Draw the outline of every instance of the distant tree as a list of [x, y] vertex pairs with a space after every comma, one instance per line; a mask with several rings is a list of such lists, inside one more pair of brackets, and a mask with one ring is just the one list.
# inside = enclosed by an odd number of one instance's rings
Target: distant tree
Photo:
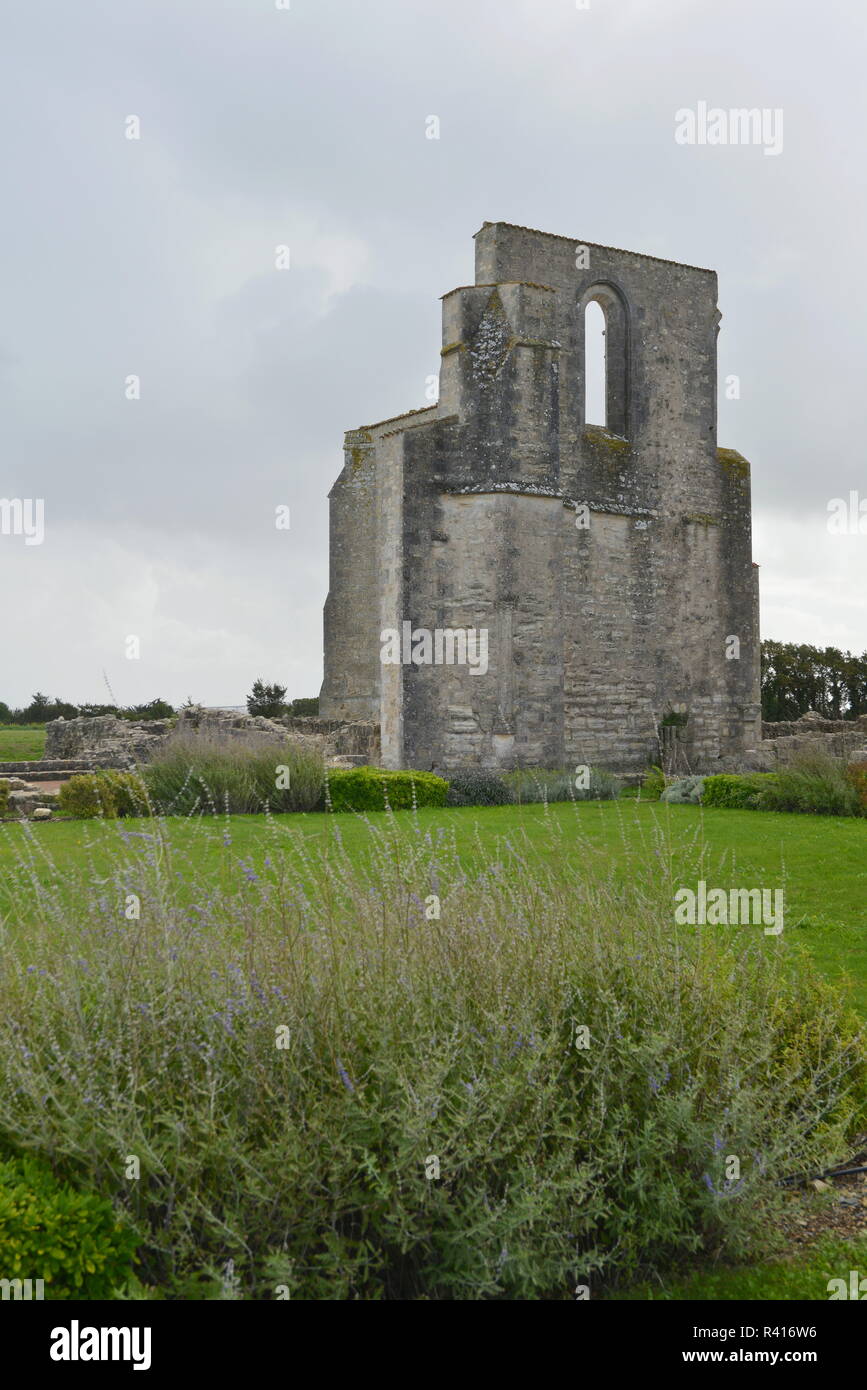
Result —
[[859, 657], [832, 647], [822, 649], [806, 644], [782, 643], [766, 639], [762, 644], [762, 679], [761, 683], [762, 717], [768, 722], [797, 720], [811, 708], [827, 719], [853, 719], [867, 711], [867, 652]]
[[863, 714], [867, 714], [867, 653], [858, 658], [846, 652], [843, 670], [845, 686], [848, 694], [850, 716], [856, 718]]
[[257, 679], [254, 683], [252, 690], [246, 701], [248, 712], [252, 715], [268, 717], [274, 717], [284, 712], [286, 688], [278, 684], [266, 685], [261, 679]]
[[174, 707], [161, 699], [157, 698], [147, 703], [128, 707], [121, 711], [123, 717], [134, 720], [165, 719], [172, 717], [175, 713]]
[[295, 698], [288, 706], [288, 711], [291, 716], [296, 717], [314, 717], [319, 715], [319, 701], [318, 697], [312, 697], [310, 698]]
[[158, 698], [147, 703], [120, 710], [115, 704], [84, 703], [77, 705], [64, 701], [57, 697], [51, 699], [42, 692], [35, 692], [28, 707], [12, 710], [4, 702], [0, 702], [0, 723], [30, 724], [45, 723], [59, 718], [70, 719], [81, 716], [90, 717], [113, 715], [139, 720], [150, 719], [163, 719], [172, 717], [176, 711], [171, 705]]
[[53, 700], [41, 692], [36, 692], [26, 708], [14, 711], [12, 715], [13, 722], [20, 724], [43, 724], [60, 717], [69, 718], [74, 717], [78, 711], [76, 706], [63, 701], [56, 697]]

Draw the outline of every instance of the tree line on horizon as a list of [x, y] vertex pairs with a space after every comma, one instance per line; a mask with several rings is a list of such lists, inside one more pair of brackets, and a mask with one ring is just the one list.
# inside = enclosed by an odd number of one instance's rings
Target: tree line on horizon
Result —
[[824, 718], [852, 720], [867, 712], [867, 651], [859, 656], [831, 647], [820, 648], [807, 644], [785, 643], [766, 639], [761, 645], [761, 693], [762, 717], [765, 722], [794, 721], [812, 709]]
[[[177, 714], [177, 709], [169, 703], [159, 698], [140, 704], [128, 706], [88, 703], [76, 704], [36, 691], [28, 706], [12, 709], [5, 701], [0, 701], [0, 725], [43, 724], [59, 718], [69, 719], [110, 715], [135, 721], [170, 718]], [[286, 688], [276, 685], [266, 686], [258, 679], [246, 701], [250, 714], [286, 714], [296, 717], [318, 715], [318, 698], [300, 698], [285, 703]], [[192, 707], [195, 702], [189, 697], [184, 707]]]
[[[768, 639], [761, 643], [761, 691], [762, 719], [767, 722], [794, 721], [812, 709], [827, 719], [850, 720], [867, 713], [867, 651], [859, 656], [833, 647], [819, 648], [809, 644], [784, 643]], [[37, 692], [26, 707], [13, 709], [0, 700], [0, 724], [38, 724], [62, 717], [66, 719], [110, 714], [133, 720], [164, 719], [177, 714], [175, 707], [160, 698], [133, 706], [75, 704]], [[246, 702], [249, 713], [270, 716], [288, 714], [297, 717], [318, 715], [317, 697], [285, 701], [286, 688], [257, 679]]]

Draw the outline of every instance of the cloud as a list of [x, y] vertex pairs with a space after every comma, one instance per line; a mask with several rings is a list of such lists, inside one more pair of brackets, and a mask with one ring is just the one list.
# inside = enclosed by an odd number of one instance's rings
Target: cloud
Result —
[[[289, 11], [248, 0], [152, 0], [144, 7], [97, 0], [81, 10], [50, 0], [17, 8], [0, 57], [0, 99], [4, 104], [3, 186], [20, 192], [5, 222], [4, 314], [0, 324], [0, 408], [5, 426], [0, 495], [46, 498], [46, 545], [28, 549], [0, 537], [0, 699], [20, 703], [38, 686], [70, 698], [98, 698], [103, 666], [131, 700], [186, 697], [240, 703], [256, 675], [288, 682], [292, 696], [313, 693], [321, 678], [321, 608], [327, 584], [327, 493], [340, 467], [343, 430], [423, 404], [426, 377], [438, 369], [440, 294], [472, 279], [472, 235], [484, 220], [502, 219], [717, 268], [721, 285], [720, 373], [740, 376], [740, 399], [720, 399], [720, 439], [751, 458], [766, 634], [865, 648], [863, 538], [830, 546], [821, 527], [828, 499], [866, 486], [862, 449], [863, 297], [859, 268], [866, 190], [852, 175], [863, 116], [860, 17], [841, 0], [829, 0], [820, 16], [802, 0], [709, 7], [682, 0], [574, 6], [567, 0], [364, 0], [293, 0]], [[689, 148], [674, 144], [674, 111], [702, 99], [718, 105], [784, 107], [786, 143], [778, 159], [751, 148]], [[148, 635], [140, 663], [126, 662], [116, 644], [136, 623]], [[274, 506], [292, 506], [292, 531], [274, 530]], [[275, 246], [291, 247], [291, 270], [275, 269]], [[141, 400], [125, 400], [124, 380], [140, 375]], [[441, 140], [424, 139], [427, 115], [440, 116]], [[141, 140], [124, 138], [127, 115], [140, 116]]]

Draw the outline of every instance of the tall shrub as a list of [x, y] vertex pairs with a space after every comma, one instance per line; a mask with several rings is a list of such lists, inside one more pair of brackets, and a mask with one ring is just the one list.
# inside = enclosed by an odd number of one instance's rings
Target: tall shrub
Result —
[[780, 769], [773, 782], [767, 781], [760, 794], [758, 804], [763, 809], [830, 815], [858, 815], [860, 807], [857, 791], [847, 777], [845, 764], [829, 756], [816, 754], [801, 757], [791, 765]]
[[[864, 1119], [865, 1055], [860, 1022], [777, 940], [748, 929], [699, 931], [673, 923], [671, 856], [663, 840], [640, 859], [626, 884], [590, 874], [573, 826], [553, 825], [545, 861], [525, 859], [519, 834], [470, 872], [449, 841], [419, 825], [400, 835], [390, 816], [349, 855], [339, 819], [327, 820], [315, 857], [306, 838], [273, 821], [259, 853], [237, 858], [221, 827], [201, 827], [221, 872], [201, 876], [156, 819], [144, 839], [109, 824], [100, 840], [118, 835], [114, 870], [95, 885], [90, 865], [62, 892], [22, 874], [21, 898], [10, 905], [0, 985], [0, 1139], [54, 1160], [65, 1177], [99, 1188], [140, 1230], [141, 1279], [183, 1296], [214, 1296], [216, 1273], [231, 1259], [244, 1296], [272, 1298], [278, 1285], [305, 1299], [570, 1299], [579, 1281], [596, 1291], [694, 1258], [736, 1259], [760, 1246], [780, 1198], [779, 1177], [826, 1166]], [[127, 1181], [121, 1155], [139, 1155], [142, 1180]], [[141, 916], [127, 922], [123, 904], [133, 891]], [[706, 861], [678, 868], [708, 878]], [[730, 1154], [740, 1155], [740, 1176], [726, 1172]]]
[[207, 734], [191, 735], [174, 735], [160, 751], [158, 756], [141, 771], [151, 798], [164, 814], [187, 815], [197, 812], [229, 811], [235, 813], [271, 811], [310, 811], [321, 807], [324, 791], [324, 767], [321, 753], [313, 747], [293, 742], [266, 744], [260, 739], [239, 737], [228, 741]]

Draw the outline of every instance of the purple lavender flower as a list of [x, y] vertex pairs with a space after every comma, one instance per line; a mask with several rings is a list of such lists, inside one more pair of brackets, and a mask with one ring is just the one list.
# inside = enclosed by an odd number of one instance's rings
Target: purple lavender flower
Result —
[[355, 1089], [353, 1084], [346, 1070], [343, 1066], [339, 1058], [337, 1060], [337, 1068], [341, 1081], [349, 1092], [354, 1093]]

